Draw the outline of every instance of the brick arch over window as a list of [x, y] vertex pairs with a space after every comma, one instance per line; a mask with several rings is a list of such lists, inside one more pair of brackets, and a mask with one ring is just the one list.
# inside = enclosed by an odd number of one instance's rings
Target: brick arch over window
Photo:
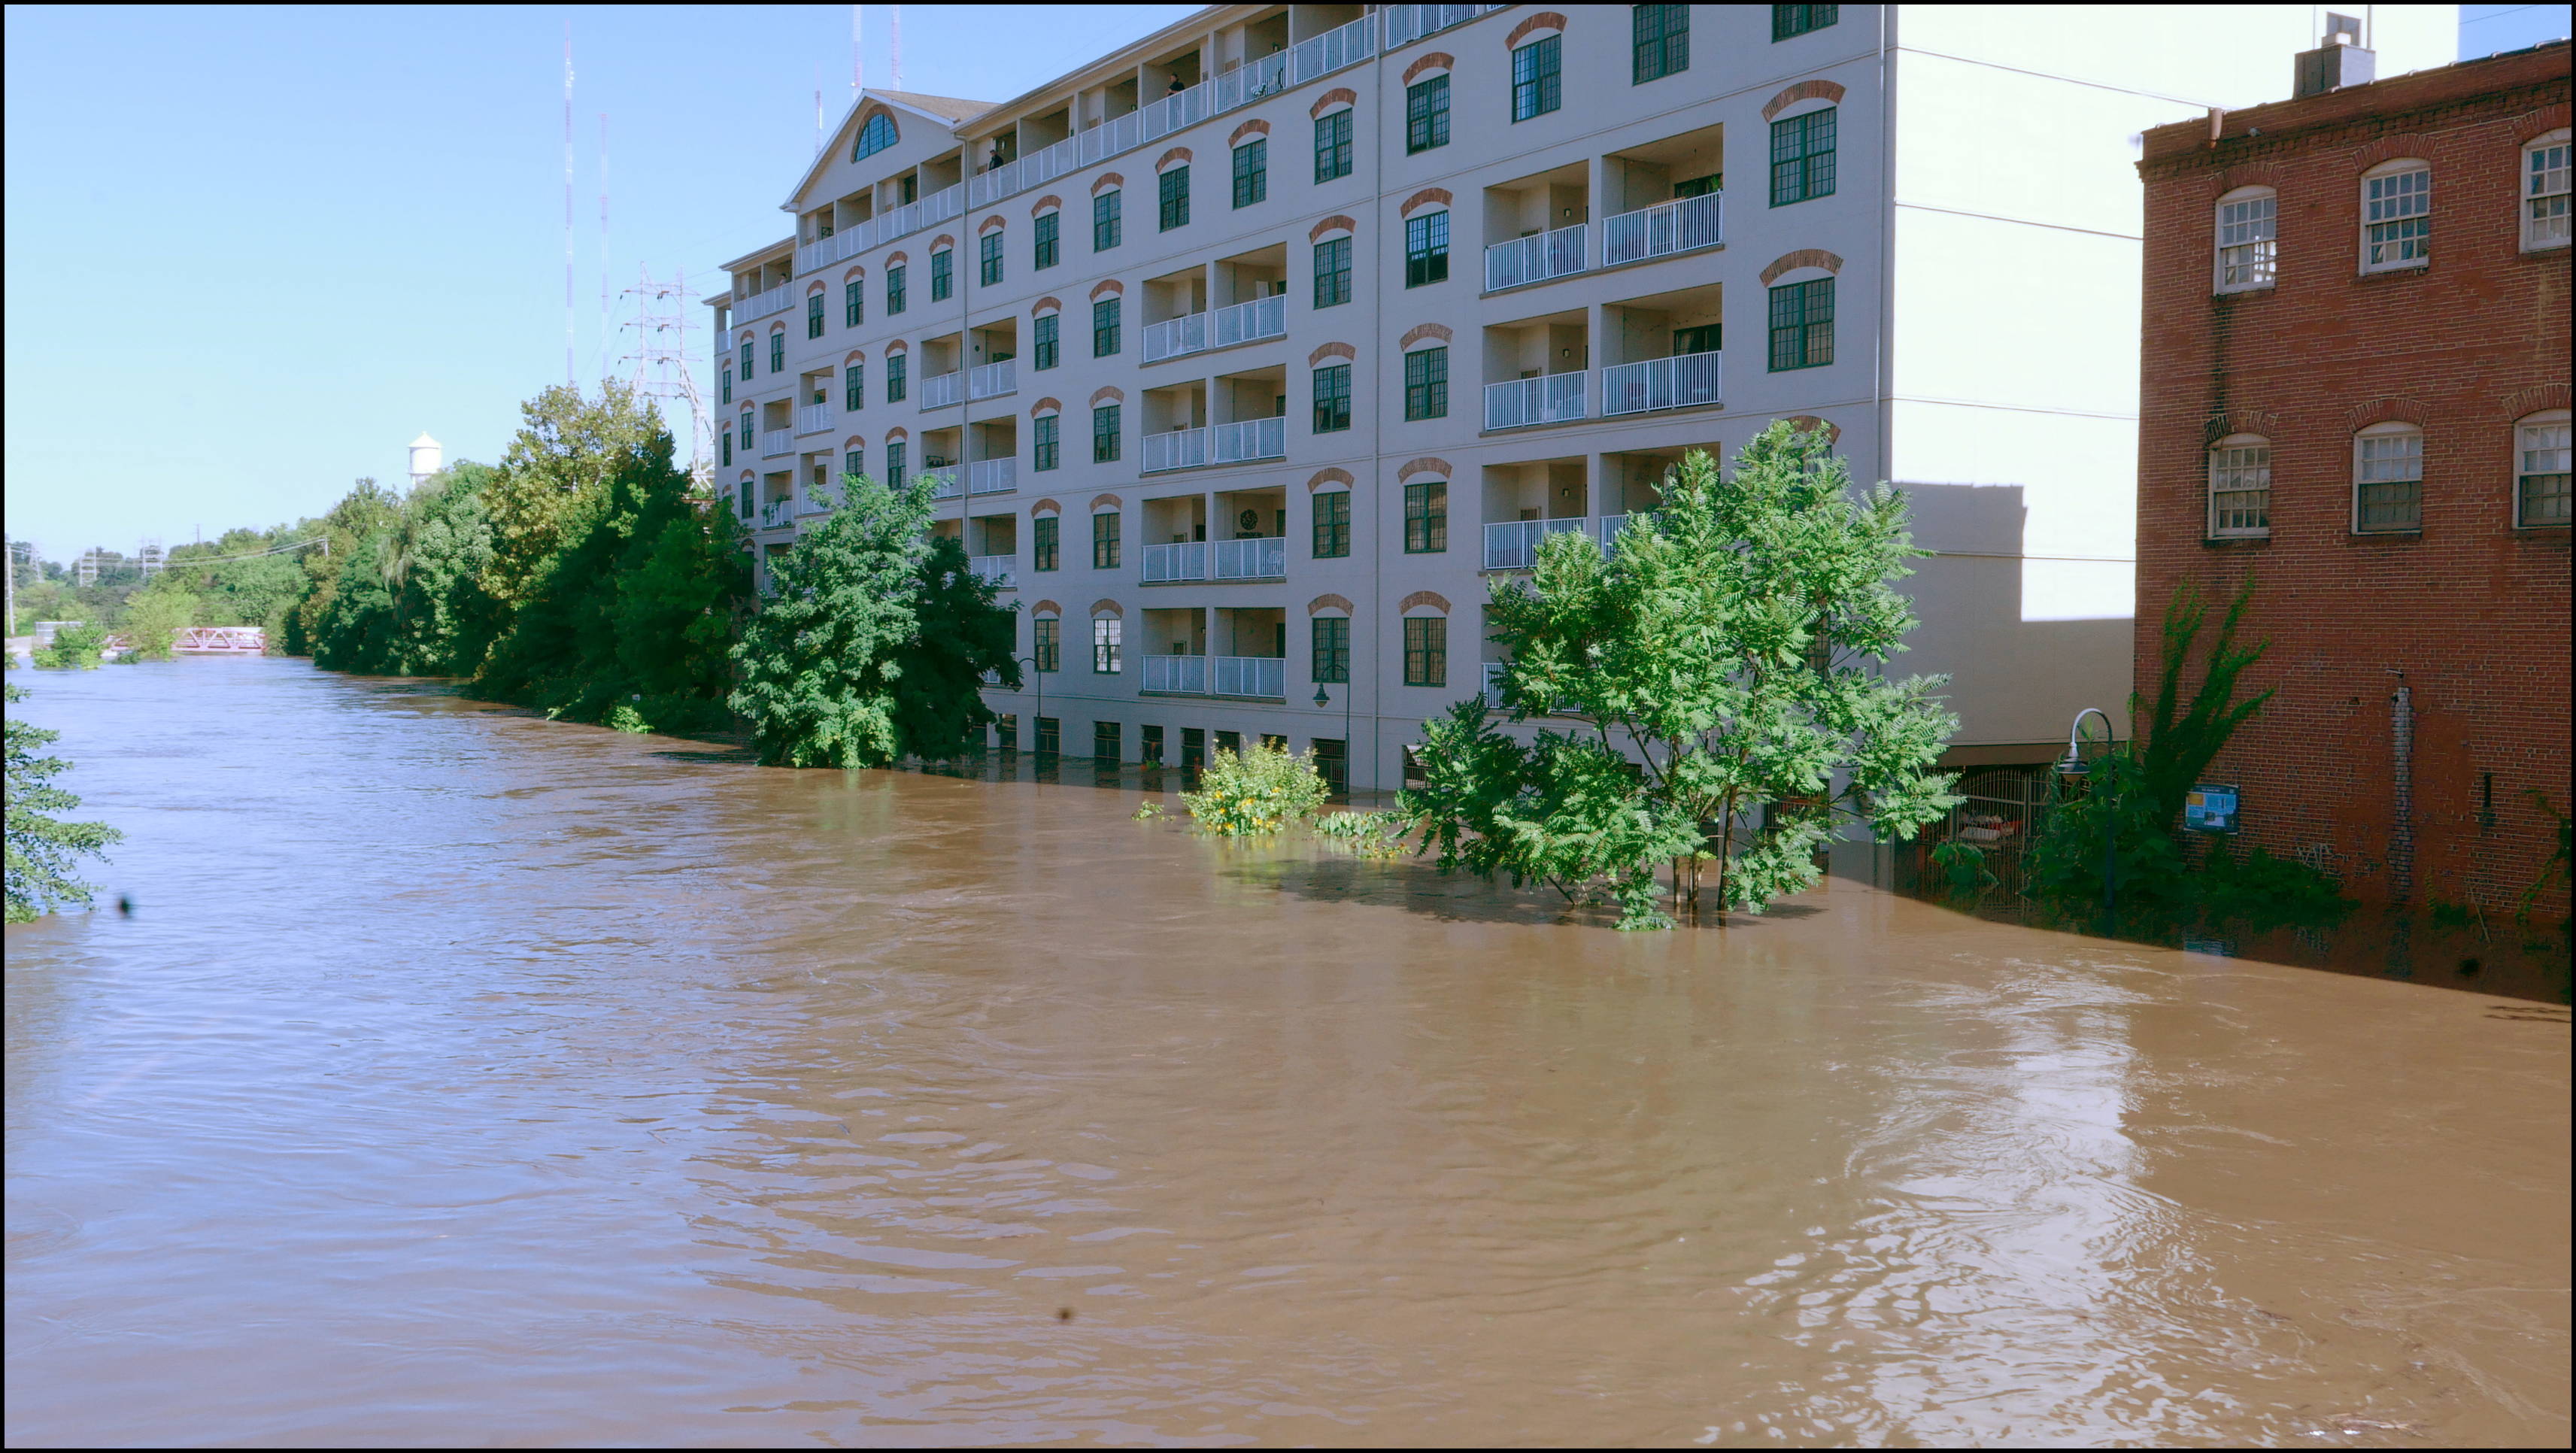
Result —
[[908, 441], [908, 432], [906, 428], [898, 426], [888, 429], [885, 437], [887, 443], [902, 442]]
[[2348, 432], [2355, 432], [2378, 423], [2401, 422], [2421, 429], [2430, 428], [2431, 411], [2420, 401], [2406, 396], [2383, 396], [2362, 402], [2348, 411], [2345, 422]]
[[929, 246], [929, 251], [935, 252], [944, 248], [954, 248], [957, 239], [951, 234], [941, 234], [932, 240]]
[[1090, 509], [1096, 512], [1104, 508], [1118, 508], [1122, 502], [1117, 494], [1104, 493], [1094, 497], [1090, 504]]
[[1094, 602], [1089, 613], [1095, 617], [1105, 615], [1123, 618], [1123, 607], [1113, 600], [1105, 599]]
[[2391, 161], [2412, 160], [2432, 165], [2433, 139], [2418, 134], [2383, 136], [2353, 156], [2352, 165], [2355, 176]]
[[1089, 299], [1095, 302], [1105, 296], [1123, 295], [1124, 288], [1121, 280], [1109, 279], [1098, 283], [1090, 292]]
[[737, 342], [747, 344], [755, 342], [757, 338], [757, 333], [755, 329], [747, 327], [741, 331]]
[[1541, 31], [1553, 31], [1562, 32], [1568, 28], [1568, 22], [1563, 14], [1551, 11], [1541, 11], [1526, 18], [1510, 32], [1506, 42], [1506, 49], [1517, 49], [1525, 39]]
[[1062, 608], [1059, 603], [1051, 599], [1039, 601], [1030, 608], [1033, 616], [1052, 614], [1060, 616], [1062, 612]]
[[1032, 418], [1049, 411], [1061, 411], [1062, 407], [1061, 403], [1058, 399], [1051, 397], [1043, 397], [1031, 406], [1030, 413]]
[[1399, 606], [1399, 614], [1421, 607], [1432, 607], [1445, 616], [1451, 609], [1451, 603], [1439, 593], [1427, 589], [1415, 591], [1403, 598]]
[[2205, 179], [2209, 187], [2207, 198], [2212, 205], [2227, 193], [2243, 187], [2266, 187], [2278, 192], [2282, 189], [2285, 173], [2279, 166], [2270, 164], [2249, 164], [2225, 169]]
[[1443, 342], [1451, 341], [1454, 333], [1447, 326], [1436, 323], [1422, 323], [1414, 326], [1403, 335], [1399, 347], [1399, 351], [1408, 350], [1418, 342], [1428, 339], [1437, 339]]
[[1803, 268], [1820, 268], [1830, 273], [1838, 273], [1845, 260], [1825, 249], [1808, 248], [1793, 251], [1783, 255], [1772, 262], [1760, 274], [1762, 283], [1767, 286], [1786, 273]]
[[884, 351], [889, 355], [908, 351], [908, 343], [904, 340], [899, 339], [888, 342], [884, 347]]
[[1310, 119], [1320, 119], [1323, 114], [1337, 106], [1343, 105], [1356, 106], [1357, 96], [1351, 88], [1339, 87], [1328, 91], [1314, 102], [1310, 109]]
[[1309, 237], [1310, 243], [1319, 241], [1328, 234], [1336, 231], [1356, 233], [1357, 224], [1351, 217], [1337, 214], [1321, 220], [1310, 228]]
[[1097, 408], [1104, 402], [1123, 402], [1123, 391], [1114, 386], [1104, 386], [1095, 392], [1089, 402], [1091, 407]]
[[2268, 411], [2247, 408], [2213, 413], [2204, 423], [2204, 448], [2232, 435], [2251, 434], [2270, 438], [2279, 437], [2282, 426], [2278, 416]]
[[1245, 122], [1234, 130], [1228, 141], [1228, 148], [1238, 147], [1249, 137], [1258, 136], [1267, 137], [1272, 129], [1266, 120], [1254, 119]]
[[888, 256], [885, 260], [885, 265], [889, 267], [905, 265], [908, 261], [908, 255], [902, 251], [896, 251]]
[[1037, 200], [1030, 208], [1030, 217], [1035, 218], [1051, 208], [1059, 209], [1063, 206], [1061, 197], [1054, 194], [1048, 194]]
[[1189, 148], [1181, 146], [1174, 146], [1161, 155], [1155, 164], [1155, 171], [1159, 173], [1175, 162], [1189, 165], [1193, 160], [1193, 155]]
[[845, 357], [845, 364], [863, 364], [866, 360], [866, 354], [864, 350], [852, 350]]
[[781, 322], [774, 322], [770, 324], [769, 331], [773, 334], [785, 332], [785, 325], [783, 321]]
[[1356, 612], [1351, 600], [1337, 593], [1326, 593], [1311, 600], [1306, 607], [1306, 613], [1312, 616], [1329, 609], [1337, 609], [1349, 615]]
[[1454, 472], [1449, 461], [1437, 457], [1423, 456], [1409, 461], [1398, 469], [1398, 482], [1403, 483], [1418, 473], [1430, 473], [1444, 479], [1452, 477]]
[[1054, 513], [1061, 514], [1061, 507], [1059, 502], [1052, 498], [1041, 498], [1033, 503], [1029, 509], [1030, 515], [1035, 516], [1041, 513]]
[[865, 280], [866, 272], [864, 266], [853, 266], [845, 272], [843, 282], [848, 282]]
[[1337, 484], [1346, 487], [1354, 487], [1356, 482], [1351, 474], [1339, 468], [1328, 467], [1316, 473], [1307, 483], [1306, 487], [1311, 493], [1325, 486]]
[[1043, 314], [1052, 309], [1060, 312], [1063, 306], [1059, 298], [1051, 296], [1043, 297], [1033, 304], [1031, 310], [1032, 317]]
[[1091, 194], [1096, 197], [1102, 191], [1123, 186], [1123, 175], [1112, 172], [1104, 174], [1095, 180], [1091, 188]]
[[1411, 194], [1399, 209], [1399, 216], [1408, 216], [1419, 208], [1435, 204], [1445, 206], [1452, 205], [1453, 195], [1446, 188], [1428, 187]]
[[853, 435], [844, 440], [843, 450], [864, 448], [866, 441], [864, 436]]
[[1351, 345], [1339, 342], [1331, 342], [1317, 348], [1309, 355], [1308, 364], [1310, 368], [1317, 366], [1326, 358], [1335, 357], [1356, 361], [1356, 349]]
[[1424, 54], [1413, 61], [1403, 73], [1402, 83], [1409, 86], [1425, 73], [1434, 70], [1449, 70], [1455, 67], [1454, 57], [1447, 53], [1434, 51]]
[[978, 226], [978, 237], [1006, 228], [1007, 223], [1003, 218], [996, 216], [987, 218]]
[[819, 279], [809, 284], [807, 292], [808, 296], [820, 295], [826, 291], [826, 284]]
[[2505, 396], [2502, 402], [2504, 418], [2518, 419], [2537, 412], [2570, 409], [2571, 386], [2565, 384], [2547, 384], [2518, 390]]
[[1797, 415], [1789, 417], [1788, 422], [1801, 431], [1812, 433], [1822, 431], [1826, 436], [1829, 444], [1838, 442], [1842, 432], [1839, 426], [1812, 415]]
[[2550, 131], [2571, 127], [2571, 102], [2562, 101], [2536, 108], [2516, 118], [2517, 132], [2516, 147], [2525, 146]]
[[1763, 106], [1761, 113], [1766, 121], [1773, 119], [1780, 112], [1791, 106], [1808, 100], [1821, 99], [1837, 104], [1844, 100], [1846, 92], [1844, 87], [1829, 80], [1809, 79], [1794, 84], [1780, 91]]

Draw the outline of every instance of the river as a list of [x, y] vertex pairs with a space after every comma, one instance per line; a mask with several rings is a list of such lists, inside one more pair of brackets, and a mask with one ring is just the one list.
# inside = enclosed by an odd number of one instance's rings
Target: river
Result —
[[124, 828], [99, 911], [7, 930], [7, 1436], [10, 1444], [1523, 1444], [2548, 1445], [2569, 1441], [2569, 1032], [2563, 1007], [1996, 925], [1839, 881], [1746, 927], [1644, 935], [1560, 923], [1547, 902], [1294, 842], [1244, 847], [1129, 818], [1139, 792], [1064, 782], [762, 769], [719, 747], [548, 722], [412, 683], [343, 679], [274, 658], [23, 675], [92, 815]]

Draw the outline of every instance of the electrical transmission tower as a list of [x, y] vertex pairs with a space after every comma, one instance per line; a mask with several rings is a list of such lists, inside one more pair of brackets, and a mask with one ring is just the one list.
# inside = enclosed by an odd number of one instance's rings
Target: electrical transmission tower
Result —
[[640, 270], [641, 283], [624, 291], [636, 300], [635, 318], [627, 325], [637, 333], [635, 346], [620, 359], [631, 367], [628, 383], [644, 396], [667, 402], [662, 407], [667, 422], [682, 402], [691, 421], [690, 476], [699, 492], [712, 491], [712, 420], [692, 372], [688, 338], [691, 326], [684, 271], [665, 283], [655, 281], [647, 270]]

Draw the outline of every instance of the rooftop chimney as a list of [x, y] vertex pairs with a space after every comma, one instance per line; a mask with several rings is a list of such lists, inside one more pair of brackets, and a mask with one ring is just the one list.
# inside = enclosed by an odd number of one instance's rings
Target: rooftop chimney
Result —
[[2294, 97], [2302, 98], [2368, 82], [2375, 78], [2375, 52], [2361, 47], [2363, 29], [2361, 21], [2348, 15], [2328, 12], [2321, 47], [2296, 56]]

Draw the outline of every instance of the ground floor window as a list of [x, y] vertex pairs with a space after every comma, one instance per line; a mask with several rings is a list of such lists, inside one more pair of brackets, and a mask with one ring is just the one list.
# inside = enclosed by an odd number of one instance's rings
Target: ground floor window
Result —
[[1315, 739], [1312, 743], [1312, 754], [1314, 765], [1334, 796], [1346, 798], [1348, 794], [1347, 741], [1335, 739]]
[[1040, 716], [1036, 720], [1036, 753], [1041, 756], [1052, 756], [1060, 754], [1060, 719]]
[[1122, 724], [1111, 721], [1095, 721], [1093, 743], [1093, 757], [1097, 763], [1116, 765], [1122, 758]]
[[1207, 756], [1206, 734], [1203, 728], [1183, 728], [1181, 735], [1181, 768], [1185, 774], [1193, 774], [1204, 768]]
[[1140, 725], [1139, 761], [1145, 765], [1158, 767], [1163, 764], [1164, 750], [1164, 728], [1156, 724]]
[[1240, 732], [1228, 730], [1218, 730], [1215, 734], [1215, 746], [1217, 750], [1240, 754], [1242, 747]]
[[1018, 748], [1018, 718], [1014, 713], [997, 716], [994, 727], [997, 750], [1004, 752], [1016, 752]]

